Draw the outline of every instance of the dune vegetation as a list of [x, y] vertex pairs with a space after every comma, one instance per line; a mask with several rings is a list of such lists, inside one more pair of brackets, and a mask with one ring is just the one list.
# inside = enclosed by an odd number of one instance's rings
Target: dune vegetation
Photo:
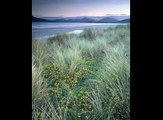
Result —
[[103, 29], [86, 29], [78, 35], [72, 34], [66, 34], [59, 35], [52, 37], [47, 40], [32, 40], [32, 119], [35, 120], [130, 120], [130, 25], [122, 25], [113, 28]]

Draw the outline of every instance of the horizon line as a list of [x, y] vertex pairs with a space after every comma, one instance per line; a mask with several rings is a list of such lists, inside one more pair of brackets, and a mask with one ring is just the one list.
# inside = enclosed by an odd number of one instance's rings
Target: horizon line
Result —
[[114, 16], [131, 16], [128, 14], [109, 14], [105, 15], [101, 15], [101, 16], [96, 15], [94, 16], [95, 15], [90, 16], [92, 15], [88, 15], [76, 16], [62, 16], [64, 15], [56, 16], [47, 16], [37, 15], [33, 15], [31, 16], [38, 17], [101, 17]]

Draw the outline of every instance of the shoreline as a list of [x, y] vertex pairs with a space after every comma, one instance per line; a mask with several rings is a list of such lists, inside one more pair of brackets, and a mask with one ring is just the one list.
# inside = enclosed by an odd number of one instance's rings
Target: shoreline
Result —
[[[49, 35], [39, 36], [41, 37], [37, 36], [38, 37], [34, 36], [36, 37], [32, 36], [32, 40], [46, 40], [51, 37], [58, 36], [56, 35], [69, 34], [73, 34], [78, 35], [84, 31], [84, 29], [88, 28], [93, 29], [105, 29], [112, 28], [117, 26], [119, 25], [114, 25], [112, 26], [108, 26], [107, 28], [105, 27], [93, 28], [95, 27], [91, 28], [92, 27], [80, 28], [80, 27], [76, 29], [73, 29], [65, 31], [60, 31], [60, 32]], [[127, 24], [121, 24], [124, 25], [129, 25]]]
[[70, 32], [67, 33], [70, 34], [77, 34], [77, 35], [83, 32], [83, 30], [74, 30]]
[[66, 33], [67, 34], [73, 34], [78, 35], [83, 32], [83, 30], [77, 29], [78, 30], [74, 30], [69, 32], [62, 32], [64, 33], [50, 35], [41, 37], [32, 38], [32, 40], [47, 40], [48, 38], [56, 36], [62, 34]]
[[[77, 33], [78, 35], [78, 32], [76, 31], [80, 30], [84, 30], [86, 28], [101, 29], [106, 29], [110, 27], [114, 27], [118, 25], [128, 25], [126, 24], [113, 24], [103, 25], [105, 24], [101, 25], [94, 25], [90, 26], [92, 25], [87, 26], [80, 24], [74, 25], [68, 24], [64, 25], [64, 26], [68, 26], [64, 28], [63, 25], [61, 24], [41, 24], [41, 23], [39, 24], [35, 23], [37, 24], [32, 26], [34, 27], [38, 27], [41, 29], [34, 29], [33, 27], [32, 32], [32, 39], [43, 39], [41, 38], [45, 39], [49, 37], [54, 36], [59, 34], [70, 33]], [[52, 28], [53, 27], [55, 28]], [[46, 29], [43, 29], [44, 28]]]

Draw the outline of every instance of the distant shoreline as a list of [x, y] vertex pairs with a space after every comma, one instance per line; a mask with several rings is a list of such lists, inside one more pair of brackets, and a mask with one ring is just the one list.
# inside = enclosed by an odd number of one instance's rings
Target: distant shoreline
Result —
[[[64, 32], [67, 34], [73, 34], [78, 35], [84, 31], [82, 30], [75, 30], [68, 32]], [[46, 40], [51, 37], [58, 35], [56, 34], [57, 35], [44, 36], [45, 37], [36, 38], [32, 38], [33, 40], [37, 39], [40, 40]], [[60, 33], [63, 34], [65, 33]]]
[[55, 24], [47, 23], [34, 23], [32, 27], [32, 40], [37, 40], [35, 39], [42, 40], [46, 40], [50, 37], [51, 37], [62, 34], [66, 33], [67, 34], [80, 34], [83, 30], [88, 28], [95, 29], [106, 29], [112, 27], [114, 27], [118, 25], [128, 25], [125, 23], [121, 23], [123, 24], [117, 23], [119, 24], [114, 23], [108, 24], [98, 24], [100, 23], [94, 24], [85, 24], [81, 23], [71, 24], [67, 23], [63, 24], [59, 23]]

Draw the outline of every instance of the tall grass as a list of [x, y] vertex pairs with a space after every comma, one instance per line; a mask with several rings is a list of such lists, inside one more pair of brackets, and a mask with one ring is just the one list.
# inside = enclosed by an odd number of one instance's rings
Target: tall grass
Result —
[[32, 41], [32, 119], [35, 120], [104, 120], [130, 120], [130, 26], [128, 25], [126, 26], [118, 26], [114, 28], [110, 28], [101, 30], [97, 29], [85, 29], [84, 32], [79, 35], [64, 34], [49, 38], [47, 41], [40, 41], [38, 40]]

